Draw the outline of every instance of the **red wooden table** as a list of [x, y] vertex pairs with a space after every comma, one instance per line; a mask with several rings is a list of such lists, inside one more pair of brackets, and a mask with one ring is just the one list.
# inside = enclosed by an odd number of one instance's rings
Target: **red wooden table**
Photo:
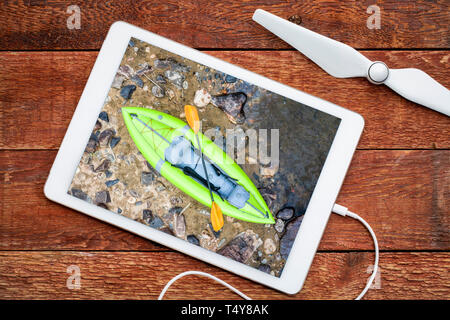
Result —
[[[450, 5], [449, 1], [375, 1], [380, 9], [381, 29], [369, 29], [367, 25], [369, 1], [285, 1], [278, 3], [267, 1], [165, 1], [77, 1], [81, 16], [80, 29], [68, 29], [67, 20], [72, 14], [66, 10], [73, 3], [62, 1], [5, 1], [0, 6], [0, 196], [0, 299], [155, 299], [168, 279], [189, 268], [207, 271], [227, 281], [255, 299], [352, 299], [364, 287], [374, 256], [371, 238], [359, 222], [336, 216], [331, 217], [303, 290], [298, 295], [288, 296], [206, 264], [51, 202], [44, 197], [43, 185], [109, 26], [116, 20], [124, 20], [306, 92], [358, 112], [365, 118], [366, 126], [338, 200], [365, 218], [377, 234], [380, 246], [380, 274], [375, 287], [367, 293], [367, 299], [448, 299], [450, 295], [450, 148], [450, 118], [405, 100], [386, 87], [373, 85], [364, 79], [334, 79], [299, 53], [252, 21], [251, 16], [257, 7], [287, 18], [297, 15], [303, 26], [355, 47], [372, 60], [382, 60], [391, 68], [415, 67], [424, 70], [449, 89]], [[233, 299], [238, 297], [210, 280], [186, 278], [177, 282], [167, 294], [167, 298], [214, 298]], [[81, 273], [81, 289], [69, 289], [67, 267], [78, 266]]]

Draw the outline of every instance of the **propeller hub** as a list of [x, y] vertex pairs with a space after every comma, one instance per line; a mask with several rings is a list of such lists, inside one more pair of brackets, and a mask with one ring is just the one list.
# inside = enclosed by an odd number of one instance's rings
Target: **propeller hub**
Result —
[[368, 71], [368, 75], [367, 77], [370, 82], [376, 84], [382, 84], [388, 78], [389, 74], [389, 69], [385, 63], [380, 61], [376, 61], [369, 67]]

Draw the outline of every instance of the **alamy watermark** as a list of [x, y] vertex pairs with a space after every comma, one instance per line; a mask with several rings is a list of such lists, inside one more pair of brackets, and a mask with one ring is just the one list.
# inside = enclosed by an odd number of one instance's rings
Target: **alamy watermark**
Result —
[[76, 29], [81, 29], [81, 11], [79, 6], [77, 5], [71, 5], [67, 7], [66, 13], [71, 15], [67, 18], [66, 24], [69, 30]]
[[367, 8], [366, 13], [371, 14], [367, 19], [367, 20], [366, 24], [368, 29], [381, 29], [381, 10], [379, 6], [375, 5], [371, 5]]
[[72, 290], [76, 290], [81, 288], [81, 271], [78, 265], [71, 265], [67, 267], [66, 272], [66, 273], [70, 274], [66, 281], [66, 285], [68, 289]]

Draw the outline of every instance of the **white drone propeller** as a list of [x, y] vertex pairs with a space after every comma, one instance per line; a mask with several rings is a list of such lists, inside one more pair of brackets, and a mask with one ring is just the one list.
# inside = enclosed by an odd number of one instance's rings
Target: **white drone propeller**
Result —
[[450, 91], [421, 70], [412, 68], [402, 69], [389, 69], [386, 64], [380, 61], [371, 61], [350, 46], [326, 37], [290, 22], [263, 10], [257, 8], [252, 19], [270, 31], [298, 50], [318, 65], [325, 71], [331, 75], [338, 78], [365, 77], [374, 84], [384, 84], [405, 98], [409, 100], [450, 116]]

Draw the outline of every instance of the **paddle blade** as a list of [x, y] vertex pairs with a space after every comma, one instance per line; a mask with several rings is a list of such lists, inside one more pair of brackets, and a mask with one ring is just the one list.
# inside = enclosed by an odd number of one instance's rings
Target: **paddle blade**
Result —
[[196, 107], [191, 105], [185, 105], [185, 115], [189, 125], [192, 129], [196, 135], [199, 131], [200, 127], [200, 123], [198, 113]]
[[218, 231], [222, 228], [224, 224], [223, 215], [221, 210], [217, 203], [213, 202], [211, 208], [211, 221], [214, 231]]

